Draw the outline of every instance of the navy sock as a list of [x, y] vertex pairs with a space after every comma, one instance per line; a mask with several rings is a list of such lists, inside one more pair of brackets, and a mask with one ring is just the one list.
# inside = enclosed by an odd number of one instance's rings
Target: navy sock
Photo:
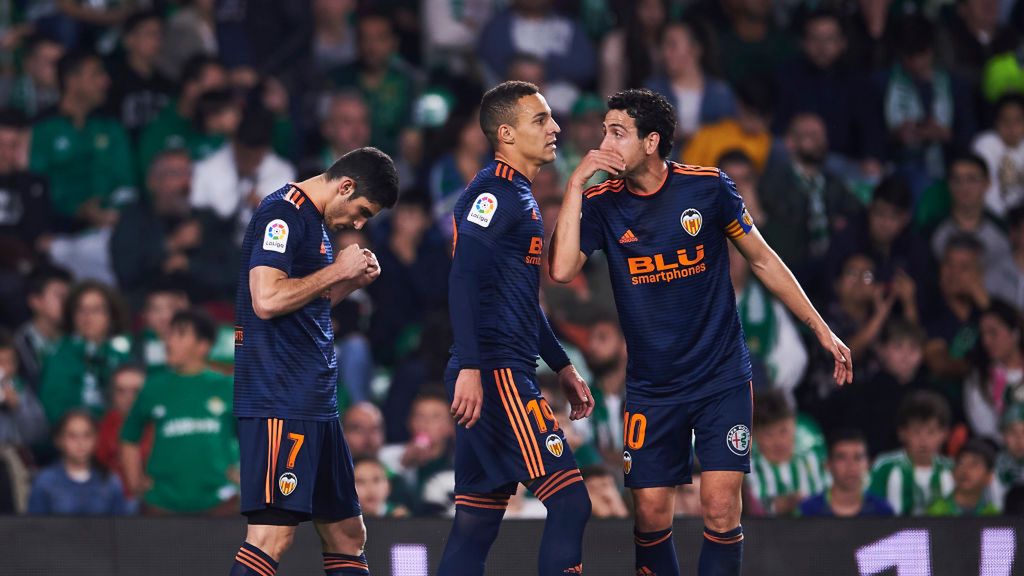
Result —
[[698, 576], [739, 576], [741, 567], [743, 546], [743, 538], [742, 525], [727, 532], [715, 532], [705, 527], [703, 544], [700, 554]]
[[538, 557], [539, 566], [538, 571], [539, 576], [558, 576], [582, 574], [582, 544], [585, 527], [591, 513], [591, 500], [578, 468], [554, 473], [536, 480], [530, 486], [531, 491], [547, 507], [547, 515]]
[[350, 575], [367, 576], [370, 574], [364, 553], [357, 556], [348, 555], [339, 553], [322, 553], [323, 561], [324, 571], [327, 576], [346, 576]]
[[456, 494], [456, 513], [437, 574], [441, 576], [483, 576], [485, 561], [490, 548], [497, 536], [510, 496], [506, 494]]
[[230, 576], [274, 576], [278, 567], [278, 562], [274, 561], [270, 556], [252, 544], [245, 542], [240, 548], [235, 558], [230, 574]]
[[680, 572], [674, 544], [673, 534], [671, 526], [663, 530], [651, 532], [644, 532], [634, 531], [635, 553], [635, 564], [637, 576], [679, 576]]

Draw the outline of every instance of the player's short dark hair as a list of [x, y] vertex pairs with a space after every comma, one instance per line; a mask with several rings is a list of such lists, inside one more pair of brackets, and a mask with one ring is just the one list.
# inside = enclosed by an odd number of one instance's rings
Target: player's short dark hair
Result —
[[63, 315], [63, 332], [69, 335], [75, 333], [74, 324], [75, 313], [83, 297], [90, 292], [97, 292], [102, 296], [110, 321], [108, 338], [126, 332], [128, 328], [128, 312], [121, 296], [112, 286], [93, 280], [85, 280], [73, 286], [70, 291], [64, 306]]
[[909, 211], [913, 205], [913, 193], [905, 178], [901, 175], [897, 174], [893, 174], [884, 178], [875, 188], [872, 195], [872, 202], [884, 202], [905, 211]]
[[897, 57], [912, 57], [933, 49], [935, 33], [935, 27], [926, 17], [920, 14], [909, 14], [900, 18], [896, 23], [895, 30], [895, 50]]
[[125, 20], [122, 29], [122, 35], [126, 36], [134, 32], [136, 28], [149, 21], [156, 20], [163, 25], [163, 20], [159, 11], [152, 9], [145, 9], [133, 13]]
[[909, 340], [922, 345], [926, 340], [926, 334], [924, 330], [916, 324], [907, 321], [901, 318], [892, 318], [885, 323], [879, 341], [883, 345]]
[[40, 296], [51, 282], [59, 282], [70, 285], [72, 282], [72, 276], [67, 270], [53, 265], [48, 265], [36, 269], [28, 278], [27, 282], [26, 291], [29, 296]]
[[948, 403], [944, 397], [933, 391], [927, 390], [919, 390], [910, 393], [899, 406], [896, 419], [897, 428], [903, 428], [916, 423], [927, 423], [935, 420], [942, 428], [948, 428], [951, 421], [951, 411]]
[[956, 461], [958, 464], [962, 457], [968, 454], [972, 454], [977, 456], [982, 459], [987, 469], [991, 472], [994, 468], [997, 455], [997, 450], [990, 442], [982, 438], [973, 438], [966, 442], [956, 454]]
[[739, 149], [730, 149], [722, 154], [718, 159], [716, 165], [720, 168], [730, 164], [742, 164], [750, 167], [754, 167], [753, 161], [747, 153]]
[[585, 479], [606, 477], [615, 478], [615, 477], [609, 468], [601, 464], [590, 465], [582, 467], [580, 471], [583, 478]]
[[947, 163], [947, 175], [951, 176], [953, 167], [957, 164], [964, 163], [973, 165], [980, 170], [986, 179], [990, 178], [990, 173], [989, 168], [985, 160], [975, 153], [963, 152], [953, 156]]
[[839, 444], [844, 443], [857, 443], [867, 447], [867, 440], [865, 435], [861, 430], [854, 428], [840, 428], [828, 435], [828, 456], [832, 457], [834, 451]]
[[197, 307], [179, 311], [173, 315], [170, 325], [173, 327], [190, 327], [198, 340], [207, 342], [213, 344], [217, 337], [217, 325], [207, 312], [202, 309]]
[[950, 252], [957, 250], [967, 251], [980, 258], [984, 253], [984, 245], [974, 236], [969, 233], [962, 232], [954, 235], [948, 239], [943, 249], [943, 257], [948, 256]]
[[608, 98], [608, 110], [621, 110], [635, 120], [638, 138], [642, 139], [653, 133], [657, 133], [660, 138], [658, 148], [659, 156], [664, 159], [668, 158], [672, 149], [677, 117], [672, 105], [664, 96], [647, 89], [628, 89], [619, 92]]
[[86, 64], [93, 61], [98, 62], [102, 65], [102, 61], [96, 53], [85, 49], [77, 49], [64, 54], [58, 61], [57, 66], [57, 72], [59, 89], [63, 93], [67, 88], [68, 79], [73, 75], [77, 74]]
[[274, 114], [261, 105], [252, 105], [245, 108], [234, 139], [237, 143], [250, 148], [266, 149], [270, 147], [273, 141]]
[[180, 82], [183, 86], [200, 79], [208, 67], [214, 66], [219, 67], [223, 67], [222, 62], [216, 57], [205, 54], [199, 54], [189, 58], [183, 65], [180, 78]]
[[357, 183], [353, 198], [364, 197], [383, 208], [392, 208], [397, 201], [399, 185], [397, 172], [392, 158], [375, 147], [362, 147], [347, 153], [340, 158], [326, 171], [325, 176], [328, 181], [335, 181], [347, 176]]
[[514, 126], [516, 122], [518, 103], [521, 98], [539, 93], [539, 88], [534, 84], [522, 81], [513, 80], [503, 82], [492, 88], [485, 93], [481, 101], [479, 118], [481, 128], [493, 148], [497, 148], [498, 143], [497, 130], [501, 125], [506, 124]]
[[795, 418], [795, 413], [782, 390], [763, 390], [757, 392], [755, 396], [753, 416], [753, 425], [755, 431], [762, 427], [769, 426], [787, 420]]

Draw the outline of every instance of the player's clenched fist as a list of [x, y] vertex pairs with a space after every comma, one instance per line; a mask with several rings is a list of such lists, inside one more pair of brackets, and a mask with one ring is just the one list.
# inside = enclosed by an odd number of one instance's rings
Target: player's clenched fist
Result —
[[352, 244], [343, 249], [333, 264], [337, 271], [338, 275], [337, 281], [343, 281], [359, 279], [368, 272], [370, 264], [363, 250], [358, 244]]
[[356, 279], [357, 283], [360, 287], [365, 287], [377, 279], [381, 273], [381, 267], [374, 253], [368, 249], [363, 249], [362, 252], [366, 260], [367, 267], [364, 273]]
[[619, 176], [626, 168], [625, 161], [618, 152], [596, 149], [587, 153], [573, 173], [571, 178], [573, 182], [579, 183], [581, 185], [590, 179], [593, 175], [602, 170], [613, 176]]

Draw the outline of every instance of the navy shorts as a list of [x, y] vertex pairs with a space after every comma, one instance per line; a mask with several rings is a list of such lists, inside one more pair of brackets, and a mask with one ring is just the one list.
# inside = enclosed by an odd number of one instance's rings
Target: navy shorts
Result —
[[352, 458], [338, 420], [325, 421], [287, 420], [272, 418], [239, 418], [238, 432], [240, 448], [241, 510], [243, 514], [269, 509], [286, 510], [306, 518], [329, 521], [335, 521], [360, 515], [361, 511], [355, 487]]
[[751, 384], [748, 383], [696, 401], [665, 405], [647, 405], [627, 399], [624, 408], [624, 443], [623, 464], [626, 486], [632, 488], [675, 486], [691, 482], [694, 445], [701, 470], [750, 472], [751, 425], [753, 401]]
[[[576, 461], [554, 414], [536, 385], [534, 373], [519, 369], [499, 368], [481, 369], [483, 404], [480, 418], [471, 429], [457, 425], [455, 453], [455, 490], [457, 494], [474, 493], [498, 493], [515, 494], [518, 482], [526, 483], [557, 471], [577, 468]], [[450, 367], [445, 374], [445, 382], [449, 397], [453, 398], [458, 371]]]

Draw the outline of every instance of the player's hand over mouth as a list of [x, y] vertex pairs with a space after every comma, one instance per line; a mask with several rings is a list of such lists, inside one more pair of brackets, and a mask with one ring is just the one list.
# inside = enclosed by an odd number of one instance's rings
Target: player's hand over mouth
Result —
[[571, 180], [582, 186], [586, 182], [595, 174], [602, 170], [615, 177], [622, 173], [626, 168], [624, 159], [617, 152], [595, 149], [586, 154], [571, 176]]

